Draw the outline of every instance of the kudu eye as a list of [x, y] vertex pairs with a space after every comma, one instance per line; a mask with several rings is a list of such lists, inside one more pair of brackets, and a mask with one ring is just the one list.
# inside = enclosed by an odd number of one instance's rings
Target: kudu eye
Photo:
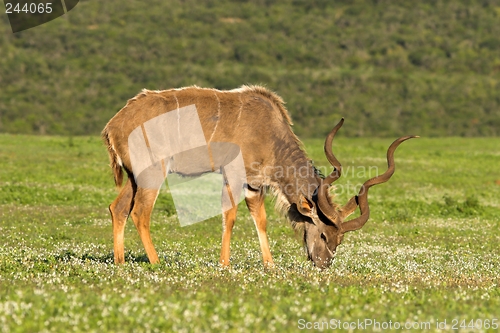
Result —
[[327, 239], [325, 234], [323, 233], [322, 232], [320, 236], [321, 238], [324, 242], [327, 242]]

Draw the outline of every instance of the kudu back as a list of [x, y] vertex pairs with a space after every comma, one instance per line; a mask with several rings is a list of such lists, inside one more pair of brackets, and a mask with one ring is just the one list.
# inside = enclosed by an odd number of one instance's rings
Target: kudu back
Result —
[[[368, 191], [370, 187], [388, 181], [394, 172], [394, 152], [400, 143], [415, 136], [402, 137], [396, 140], [387, 151], [388, 168], [385, 173], [365, 182], [357, 195], [350, 199], [344, 207], [333, 204], [329, 189], [332, 183], [341, 176], [342, 167], [332, 152], [332, 140], [343, 123], [343, 119], [329, 133], [325, 142], [325, 155], [334, 168], [330, 175], [323, 177], [319, 175], [301, 147], [301, 143], [291, 130], [291, 120], [282, 100], [278, 95], [262, 87], [256, 86], [244, 86], [237, 89], [225, 91], [195, 87], [157, 91], [144, 90], [129, 101], [108, 123], [102, 132], [102, 138], [107, 147], [116, 185], [120, 188], [124, 178], [123, 171], [128, 176], [125, 184], [109, 207], [113, 226], [115, 263], [124, 263], [124, 226], [130, 215], [139, 233], [150, 263], [157, 263], [159, 259], [150, 237], [150, 217], [163, 179], [171, 172], [178, 172], [186, 176], [215, 170], [213, 158], [209, 151], [211, 168], [199, 168], [196, 161], [182, 164], [175, 170], [170, 167], [174, 158], [168, 151], [193, 138], [192, 128], [184, 128], [192, 122], [177, 121], [177, 125], [169, 123], [165, 130], [176, 133], [163, 133], [158, 138], [147, 137], [147, 127], [156, 126], [157, 118], [176, 123], [181, 110], [195, 110], [198, 119], [197, 126], [207, 147], [212, 143], [230, 143], [239, 147], [244, 163], [244, 195], [246, 204], [255, 223], [260, 243], [264, 265], [273, 265], [266, 232], [267, 219], [264, 204], [264, 198], [267, 188], [275, 195], [278, 208], [290, 220], [292, 227], [303, 234], [304, 245], [308, 258], [321, 268], [328, 267], [345, 232], [356, 230], [362, 227], [369, 218]], [[223, 229], [220, 262], [223, 266], [229, 265], [231, 232], [236, 219], [237, 203], [232, 202], [232, 206], [222, 211]], [[157, 164], [157, 176], [153, 182], [145, 182], [137, 172], [138, 166], [150, 160]], [[359, 207], [361, 216], [349, 221], [343, 221]], [[141, 137], [141, 144], [137, 144], [132, 137]]]

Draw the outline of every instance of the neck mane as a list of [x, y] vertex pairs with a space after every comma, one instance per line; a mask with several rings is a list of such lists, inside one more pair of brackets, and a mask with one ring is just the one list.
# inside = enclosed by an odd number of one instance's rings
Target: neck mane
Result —
[[272, 173], [268, 175], [271, 182], [271, 187], [276, 197], [276, 206], [282, 213], [287, 212], [293, 204], [299, 204], [302, 196], [312, 201], [313, 194], [321, 182], [321, 177], [304, 151], [300, 146], [300, 141], [294, 139], [294, 142], [290, 142], [279, 144], [277, 151], [275, 164]]

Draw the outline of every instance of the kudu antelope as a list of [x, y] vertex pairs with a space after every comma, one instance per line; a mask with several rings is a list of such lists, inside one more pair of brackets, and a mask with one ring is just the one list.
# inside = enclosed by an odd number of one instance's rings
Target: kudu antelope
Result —
[[[204, 138], [209, 149], [212, 142], [225, 142], [237, 145], [242, 153], [246, 175], [245, 186], [245, 201], [256, 226], [264, 263], [269, 266], [273, 264], [266, 233], [266, 214], [264, 206], [264, 196], [267, 188], [277, 196], [277, 204], [296, 230], [302, 231], [304, 244], [308, 258], [321, 269], [329, 266], [336, 250], [346, 232], [360, 229], [369, 218], [368, 191], [370, 187], [388, 181], [395, 169], [393, 154], [398, 145], [413, 136], [398, 138], [387, 150], [388, 171], [365, 182], [358, 195], [351, 198], [343, 208], [332, 203], [329, 187], [341, 174], [342, 167], [332, 152], [332, 140], [343, 123], [343, 118], [327, 136], [324, 148], [327, 159], [334, 168], [332, 173], [324, 178], [319, 175], [301, 147], [301, 143], [292, 131], [290, 118], [281, 97], [260, 86], [244, 86], [238, 89], [226, 91], [193, 87], [160, 91], [144, 90], [128, 102], [108, 123], [101, 134], [107, 147], [116, 184], [119, 188], [123, 181], [123, 169], [129, 177], [117, 197], [109, 207], [111, 213], [114, 238], [114, 263], [124, 263], [124, 228], [127, 217], [131, 215], [151, 263], [159, 261], [150, 236], [150, 216], [159, 191], [160, 181], [151, 186], [142, 186], [134, 169], [133, 156], [141, 156], [158, 164], [164, 178], [170, 171], [166, 164], [162, 150], [166, 150], [172, 137], [168, 132], [159, 139], [148, 138], [144, 124], [154, 125], [156, 117], [172, 113], [171, 120], [180, 119], [180, 110], [188, 107], [196, 111]], [[222, 212], [223, 230], [220, 264], [229, 266], [231, 233], [236, 219], [237, 204]], [[197, 167], [182, 162], [176, 171], [187, 175]], [[359, 207], [361, 214], [358, 218], [343, 221]], [[143, 145], [131, 144], [131, 136], [139, 136]], [[175, 130], [179, 134], [182, 130], [180, 121]], [[214, 163], [211, 156], [212, 172]]]

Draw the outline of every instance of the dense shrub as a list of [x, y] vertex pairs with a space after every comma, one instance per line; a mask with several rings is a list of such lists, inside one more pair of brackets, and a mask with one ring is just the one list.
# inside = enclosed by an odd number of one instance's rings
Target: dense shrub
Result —
[[225, 89], [234, 88], [246, 83], [263, 84], [279, 93], [287, 102], [299, 136], [323, 136], [341, 115], [347, 119], [343, 134], [351, 136], [391, 136], [412, 133], [428, 136], [494, 136], [500, 133], [500, 1], [405, 1], [396, 3], [388, 1], [306, 1], [298, 0], [276, 1], [167, 1], [153, 0], [146, 3], [139, 1], [81, 1], [77, 7], [63, 17], [41, 26], [15, 34], [11, 34], [6, 15], [0, 18], [0, 132], [54, 134], [97, 134], [111, 116], [142, 88], [163, 89], [194, 84]]

